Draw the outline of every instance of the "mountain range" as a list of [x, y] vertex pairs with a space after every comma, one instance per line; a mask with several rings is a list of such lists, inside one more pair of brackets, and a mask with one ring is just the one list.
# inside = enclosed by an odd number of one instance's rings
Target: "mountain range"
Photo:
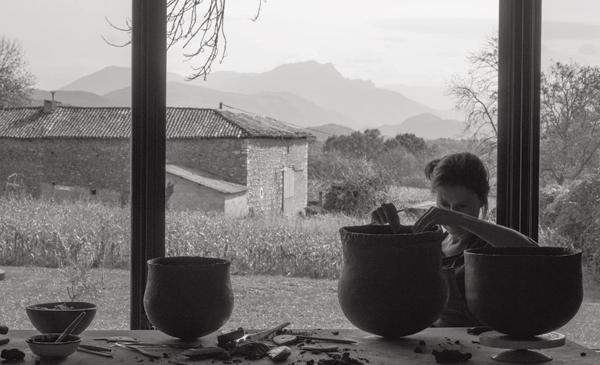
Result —
[[[167, 106], [178, 107], [214, 108], [222, 107], [271, 117], [299, 128], [305, 128], [320, 140], [332, 135], [346, 134], [367, 128], [378, 128], [384, 136], [392, 137], [399, 133], [413, 133], [425, 139], [446, 138], [456, 138], [460, 130], [461, 113], [456, 111], [435, 109], [411, 99], [396, 91], [377, 87], [370, 81], [344, 78], [331, 64], [322, 64], [312, 61], [282, 65], [268, 72], [256, 73], [216, 72], [208, 76], [206, 80], [200, 79], [185, 82], [183, 77], [174, 73], [167, 73]], [[83, 77], [56, 91], [54, 97], [66, 105], [94, 107], [131, 106], [131, 68], [110, 66], [99, 71]], [[32, 99], [37, 106], [44, 100], [52, 97], [49, 91], [35, 90]]]

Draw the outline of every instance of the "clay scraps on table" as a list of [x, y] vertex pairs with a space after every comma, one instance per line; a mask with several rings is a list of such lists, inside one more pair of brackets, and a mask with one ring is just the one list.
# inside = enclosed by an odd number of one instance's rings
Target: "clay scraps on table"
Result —
[[442, 364], [462, 362], [468, 361], [472, 357], [472, 353], [462, 353], [457, 350], [451, 350], [445, 349], [442, 351], [433, 350], [432, 354], [434, 355], [438, 364]]
[[318, 362], [319, 365], [363, 365], [363, 362], [353, 358], [351, 358], [349, 352], [345, 352], [341, 355], [337, 354], [328, 354], [329, 359], [319, 359]]
[[18, 361], [24, 359], [25, 355], [25, 353], [20, 350], [16, 348], [12, 348], [14, 349], [3, 349], [1, 352], [0, 357], [1, 357], [7, 361]]

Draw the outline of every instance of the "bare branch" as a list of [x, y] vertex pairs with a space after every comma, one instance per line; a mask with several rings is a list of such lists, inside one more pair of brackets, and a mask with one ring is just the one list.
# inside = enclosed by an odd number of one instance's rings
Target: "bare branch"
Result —
[[[224, 30], [225, 8], [225, 0], [167, 0], [167, 51], [176, 44], [181, 44], [184, 49], [192, 47], [191, 51], [184, 53], [185, 61], [191, 61], [203, 57], [204, 63], [200, 66], [191, 68], [197, 72], [185, 77], [188, 81], [201, 77], [205, 78], [211, 71], [211, 66], [221, 53], [220, 63], [226, 58], [227, 41]], [[131, 36], [131, 21], [127, 19], [125, 28], [116, 27], [107, 19], [110, 25], [117, 30], [126, 32]], [[262, 2], [267, 0], [258, 0], [257, 14], [250, 20], [256, 21], [262, 9]], [[108, 44], [119, 47], [127, 46], [132, 40], [123, 45], [114, 45], [103, 38]]]

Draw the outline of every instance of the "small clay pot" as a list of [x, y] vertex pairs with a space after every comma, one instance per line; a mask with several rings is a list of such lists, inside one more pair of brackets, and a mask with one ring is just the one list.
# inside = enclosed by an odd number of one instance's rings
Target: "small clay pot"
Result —
[[87, 313], [71, 333], [72, 335], [79, 335], [91, 324], [97, 311], [97, 307], [95, 304], [86, 302], [53, 302], [51, 303], [45, 303], [30, 305], [25, 308], [28, 317], [35, 328], [42, 333], [61, 333], [83, 312]]
[[199, 257], [162, 257], [148, 261], [148, 276], [144, 299], [144, 307], [149, 320], [160, 331], [168, 335], [186, 340], [193, 339], [207, 335], [216, 331], [228, 321], [233, 309], [234, 299], [230, 276], [230, 262], [223, 259]]
[[343, 313], [352, 324], [364, 331], [386, 337], [400, 337], [416, 333], [432, 325], [442, 313], [448, 300], [449, 291], [442, 272], [441, 261], [441, 243], [445, 234], [440, 230], [418, 233], [392, 233], [389, 226], [367, 225], [341, 228], [340, 232], [343, 249], [343, 266], [338, 285], [338, 298]]
[[517, 337], [529, 337], [554, 331], [569, 322], [579, 310], [583, 296], [581, 251], [572, 249], [557, 247], [485, 247], [465, 250], [465, 286], [467, 304], [474, 316], [485, 325], [499, 332]]

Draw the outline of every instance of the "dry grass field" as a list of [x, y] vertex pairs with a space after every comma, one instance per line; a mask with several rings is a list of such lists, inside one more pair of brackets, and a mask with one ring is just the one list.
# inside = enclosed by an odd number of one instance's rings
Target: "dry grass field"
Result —
[[[257, 329], [266, 328], [284, 322], [292, 322], [291, 328], [355, 328], [345, 318], [337, 302], [337, 280], [300, 278], [265, 275], [231, 275], [235, 298], [234, 312], [223, 330], [232, 330], [241, 327], [248, 329]], [[29, 267], [2, 267], [6, 272], [6, 280], [0, 283], [2, 294], [0, 301], [0, 322], [13, 329], [33, 329], [25, 313], [25, 305], [44, 302], [69, 300], [57, 269], [52, 269]], [[89, 329], [129, 329], [129, 270], [105, 270], [104, 275], [104, 284], [95, 302], [99, 308], [97, 316]], [[585, 283], [585, 299], [579, 312], [574, 319], [560, 330], [567, 338], [590, 348], [600, 349], [600, 285], [586, 278]]]

